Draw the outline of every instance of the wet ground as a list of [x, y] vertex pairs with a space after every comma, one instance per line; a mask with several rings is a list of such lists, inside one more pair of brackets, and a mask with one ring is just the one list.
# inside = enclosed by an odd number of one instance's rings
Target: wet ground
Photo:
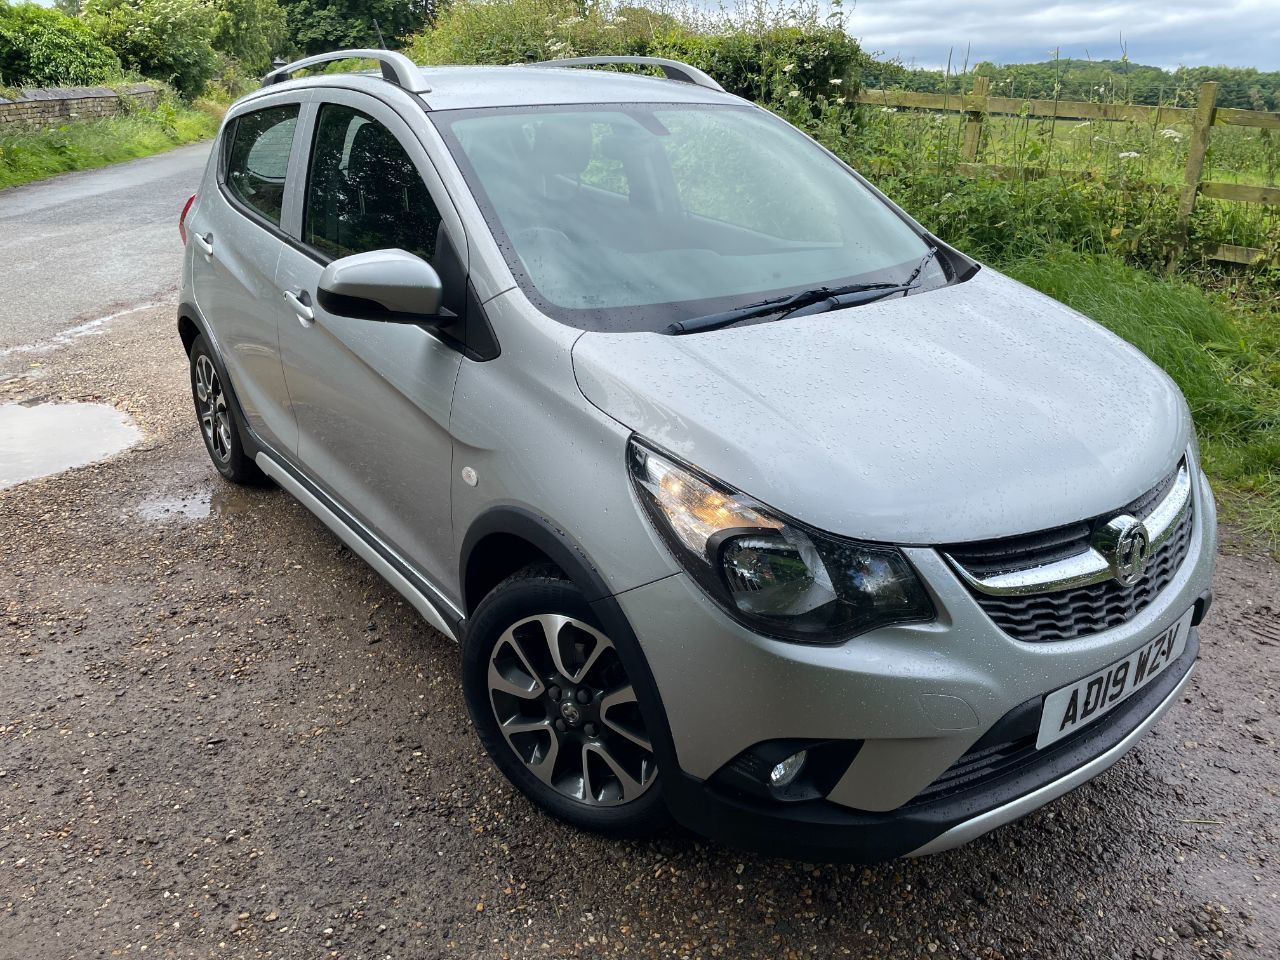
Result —
[[0, 489], [31, 479], [46, 476], [103, 459], [126, 448], [138, 440], [141, 435], [129, 417], [108, 404], [92, 403], [0, 403]]
[[[1200, 669], [1182, 702], [1113, 771], [1047, 808], [959, 850], [922, 860], [866, 868], [766, 861], [673, 832], [652, 842], [605, 842], [544, 819], [509, 789], [477, 747], [459, 694], [456, 647], [428, 627], [365, 566], [281, 490], [230, 488], [209, 467], [191, 409], [184, 361], [168, 306], [131, 312], [46, 349], [0, 355], [0, 404], [107, 403], [130, 417], [143, 436], [117, 456], [0, 492], [0, 957], [550, 958], [665, 957], [1275, 958], [1280, 955], [1280, 718], [1280, 566], [1250, 554], [1222, 556]], [[94, 317], [68, 314], [65, 330]]]
[[574, 832], [534, 813], [490, 768], [471, 732], [457, 686], [456, 651], [282, 491], [233, 489], [215, 477], [200, 443], [169, 309], [133, 313], [38, 359], [16, 353], [0, 360], [0, 402], [110, 402], [133, 417], [144, 439], [111, 460], [0, 491], [0, 903], [0, 955], [18, 957], [763, 957], [1274, 957], [1280, 954], [1277, 690], [1280, 686], [1280, 572], [1272, 561], [1246, 556], [1223, 556], [1201, 669], [1183, 702], [1112, 772], [1032, 817], [953, 853], [866, 869], [763, 861], [674, 833], [655, 842], [610, 843]]

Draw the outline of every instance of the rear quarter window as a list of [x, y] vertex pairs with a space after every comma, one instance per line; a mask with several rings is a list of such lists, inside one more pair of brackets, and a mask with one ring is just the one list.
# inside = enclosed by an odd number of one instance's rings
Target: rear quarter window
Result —
[[285, 191], [285, 180], [300, 108], [296, 103], [250, 112], [237, 117], [227, 135], [225, 150], [225, 185], [235, 199], [275, 225], [280, 223]]

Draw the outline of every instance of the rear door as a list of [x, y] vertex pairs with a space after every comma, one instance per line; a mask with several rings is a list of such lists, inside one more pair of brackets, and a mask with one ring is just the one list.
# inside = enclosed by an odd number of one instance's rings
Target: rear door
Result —
[[325, 265], [336, 258], [376, 249], [402, 248], [433, 264], [442, 277], [444, 306], [458, 312], [465, 309], [466, 243], [461, 225], [424, 147], [408, 124], [384, 102], [357, 92], [328, 88], [317, 91], [305, 175], [293, 226], [297, 243], [281, 252], [275, 299], [281, 310], [281, 347], [286, 381], [299, 429], [297, 457], [311, 479], [366, 527], [438, 585], [456, 580], [449, 501], [452, 442], [448, 429], [449, 410], [462, 354], [426, 327], [346, 318], [328, 313], [317, 303], [317, 283]]
[[193, 291], [197, 305], [211, 327], [219, 351], [250, 426], [259, 437], [277, 448], [291, 450], [297, 445], [297, 428], [289, 406], [281, 362], [277, 326], [279, 315], [275, 274], [281, 250], [286, 246], [281, 228], [297, 195], [290, 176], [305, 93], [293, 93], [255, 100], [227, 122], [217, 148], [215, 190], [206, 189], [189, 221]]

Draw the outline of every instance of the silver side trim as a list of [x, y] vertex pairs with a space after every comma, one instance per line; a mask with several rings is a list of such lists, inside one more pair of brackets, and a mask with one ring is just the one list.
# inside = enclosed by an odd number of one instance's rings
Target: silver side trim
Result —
[[[996, 596], [1014, 596], [1044, 593], [1103, 582], [1115, 576], [1116, 570], [1112, 560], [1094, 546], [1089, 546], [1084, 552], [1042, 566], [984, 577], [978, 577], [969, 572], [951, 554], [944, 554], [948, 562], [966, 584], [978, 592]], [[1168, 493], [1141, 523], [1146, 527], [1151, 551], [1156, 550], [1170, 538], [1192, 500], [1191, 476], [1185, 459]], [[1133, 520], [1121, 514], [1103, 530], [1104, 536], [1118, 520]]]
[[255, 459], [257, 465], [319, 519], [341, 540], [412, 604], [417, 611], [435, 628], [454, 641], [458, 640], [453, 628], [444, 618], [436, 604], [376, 551], [340, 517], [303, 485], [287, 470], [265, 453], [260, 452]]
[[952, 849], [1019, 818], [1072, 790], [1100, 774], [1113, 765], [1149, 731], [1180, 695], [1189, 682], [1196, 668], [1193, 663], [1178, 684], [1139, 726], [1113, 747], [1065, 776], [1002, 806], [957, 825], [907, 855], [912, 858], [928, 855]]

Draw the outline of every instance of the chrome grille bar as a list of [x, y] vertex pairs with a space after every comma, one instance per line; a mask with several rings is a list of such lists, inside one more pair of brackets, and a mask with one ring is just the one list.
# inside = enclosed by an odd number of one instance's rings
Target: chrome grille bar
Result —
[[[943, 554], [964, 582], [975, 591], [994, 596], [1020, 596], [1051, 592], [1103, 582], [1117, 575], [1112, 560], [1091, 545], [1081, 553], [1043, 565], [981, 577], [971, 573], [949, 553]], [[1184, 459], [1168, 492], [1142, 521], [1146, 528], [1152, 554], [1166, 542], [1191, 504], [1191, 479], [1188, 462]], [[1106, 523], [1095, 537], [1095, 541], [1115, 531], [1117, 522], [1133, 520], [1128, 515], [1122, 514]]]

